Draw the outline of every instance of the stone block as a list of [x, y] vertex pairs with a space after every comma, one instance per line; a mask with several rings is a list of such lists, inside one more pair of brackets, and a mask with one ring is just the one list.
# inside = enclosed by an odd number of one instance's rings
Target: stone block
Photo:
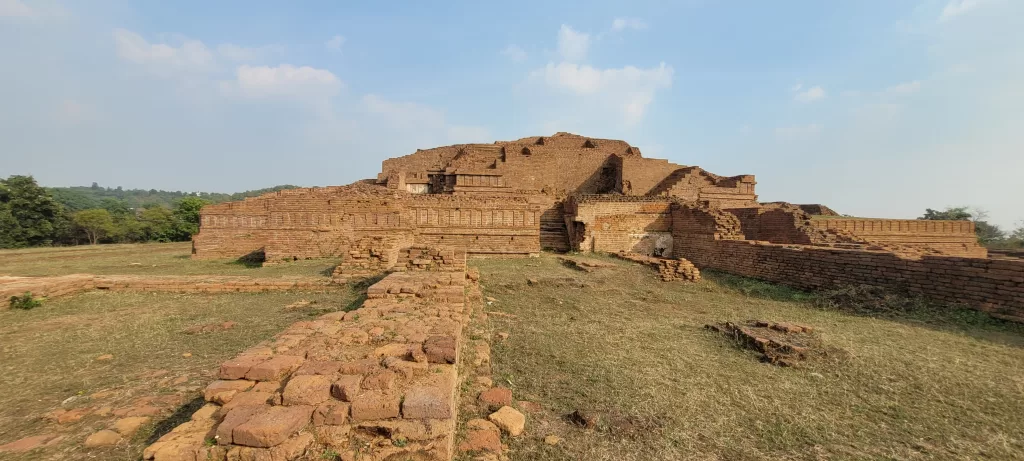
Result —
[[303, 375], [292, 377], [285, 388], [282, 396], [284, 405], [316, 405], [330, 399], [332, 382], [330, 377], [322, 375]]
[[354, 422], [392, 418], [396, 418], [400, 416], [400, 396], [393, 394], [389, 394], [379, 391], [367, 391], [357, 396], [351, 403], [351, 417]]
[[302, 357], [286, 355], [277, 355], [267, 360], [252, 366], [244, 376], [248, 379], [256, 381], [279, 381], [286, 377], [300, 366], [305, 361]]
[[298, 406], [273, 406], [255, 414], [245, 422], [235, 428], [232, 432], [233, 444], [261, 448], [272, 447], [281, 444], [309, 422], [314, 408], [306, 405]]

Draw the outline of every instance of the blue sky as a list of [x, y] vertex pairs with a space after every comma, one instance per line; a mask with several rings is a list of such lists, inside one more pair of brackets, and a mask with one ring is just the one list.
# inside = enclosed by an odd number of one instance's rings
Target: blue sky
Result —
[[171, 2], [0, 0], [0, 175], [32, 174], [45, 185], [90, 185], [229, 192], [281, 184], [336, 185], [376, 175], [383, 159], [438, 145], [505, 140], [560, 131], [627, 140], [648, 155], [726, 175], [756, 174], [760, 200], [826, 204], [843, 213], [880, 217], [917, 217], [926, 209], [967, 204], [987, 209], [993, 222], [1010, 228], [1024, 218], [1024, 2], [1016, 0], [952, 0], [580, 2], [553, 5], [546, 2], [364, 2], [179, 1]]

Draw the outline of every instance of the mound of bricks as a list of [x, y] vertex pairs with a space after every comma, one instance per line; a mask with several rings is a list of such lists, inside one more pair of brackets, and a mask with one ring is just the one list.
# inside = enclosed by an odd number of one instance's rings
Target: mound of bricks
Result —
[[[194, 293], [266, 292], [271, 291], [304, 290], [318, 291], [331, 288], [332, 283], [321, 278], [290, 278], [286, 279], [258, 278], [242, 276], [152, 276], [75, 274], [66, 276], [44, 277], [0, 277], [0, 298], [5, 300], [29, 292], [34, 296], [51, 298], [96, 290], [121, 291], [148, 291]], [[7, 308], [6, 304], [0, 304], [0, 309]]]
[[761, 361], [781, 366], [794, 366], [798, 362], [808, 358], [812, 346], [816, 341], [809, 335], [814, 331], [811, 327], [789, 323], [776, 323], [764, 321], [752, 321], [745, 326], [727, 322], [717, 325], [705, 325], [706, 329], [726, 335], [735, 341], [742, 347], [761, 353]]
[[464, 249], [460, 250], [447, 247], [437, 247], [425, 245], [414, 245], [399, 252], [398, 260], [394, 269], [398, 271], [409, 270], [454, 271], [466, 271], [466, 253]]
[[623, 252], [616, 255], [623, 259], [651, 266], [658, 270], [663, 281], [675, 281], [680, 280], [696, 282], [701, 279], [699, 270], [690, 261], [681, 258], [675, 259], [660, 258], [633, 253]]
[[156, 460], [295, 460], [307, 455], [316, 458], [328, 448], [342, 455], [342, 459], [382, 460], [389, 459], [450, 460], [455, 432], [457, 366], [463, 327], [468, 317], [465, 300], [466, 272], [409, 271], [391, 274], [368, 289], [368, 299], [357, 311], [329, 313], [315, 320], [295, 323], [271, 341], [251, 348], [221, 365], [218, 379], [205, 389], [206, 404], [187, 421], [145, 449], [144, 458]]

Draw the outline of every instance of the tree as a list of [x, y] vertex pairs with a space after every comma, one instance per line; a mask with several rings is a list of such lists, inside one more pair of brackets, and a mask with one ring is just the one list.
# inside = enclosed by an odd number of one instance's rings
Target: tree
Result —
[[77, 212], [73, 216], [73, 222], [76, 227], [84, 232], [89, 240], [90, 244], [94, 245], [98, 243], [99, 239], [103, 238], [114, 231], [114, 222], [110, 213], [104, 209], [91, 209]]
[[931, 209], [927, 209], [923, 217], [917, 219], [930, 220], [971, 220], [972, 216], [967, 207], [947, 207], [945, 210], [941, 211]]
[[144, 209], [141, 213], [139, 218], [145, 235], [145, 240], [152, 241], [167, 242], [181, 240], [180, 226], [172, 210], [162, 206], [154, 206]]
[[969, 220], [975, 222], [975, 232], [979, 243], [986, 245], [1000, 242], [1006, 237], [1005, 232], [996, 225], [987, 222], [988, 213], [984, 209], [971, 207], [947, 207], [944, 211], [939, 211], [931, 209], [926, 209], [925, 215], [918, 219], [931, 220]]
[[185, 197], [178, 202], [174, 211], [174, 216], [178, 219], [181, 232], [190, 237], [198, 232], [200, 223], [200, 212], [201, 208], [210, 202], [197, 197]]
[[0, 247], [18, 247], [44, 245], [50, 245], [58, 236], [58, 232], [62, 227], [61, 221], [66, 219], [62, 206], [43, 188], [39, 186], [31, 176], [14, 175], [0, 181]]

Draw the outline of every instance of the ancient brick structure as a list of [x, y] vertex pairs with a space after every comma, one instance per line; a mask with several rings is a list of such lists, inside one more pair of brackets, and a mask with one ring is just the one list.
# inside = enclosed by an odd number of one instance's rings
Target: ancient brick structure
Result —
[[758, 203], [753, 175], [722, 177], [698, 168], [642, 157], [638, 149], [625, 142], [560, 133], [547, 137], [532, 137], [490, 144], [465, 144], [423, 150], [384, 162], [379, 177], [345, 186], [291, 190], [203, 208], [201, 229], [194, 239], [194, 258], [233, 258], [262, 252], [269, 263], [286, 259], [326, 257], [342, 257], [336, 276], [342, 279], [396, 270], [463, 268], [465, 255], [537, 255], [542, 249], [633, 253], [658, 258], [685, 258], [700, 268], [714, 268], [807, 288], [821, 288], [843, 282], [905, 287], [940, 299], [963, 302], [1005, 317], [1020, 317], [1022, 300], [1017, 261], [991, 261], [974, 236], [974, 223], [963, 221], [924, 221], [842, 217], [825, 205], [792, 205], [784, 202]]
[[331, 313], [311, 321], [298, 322], [268, 342], [253, 347], [221, 365], [218, 378], [205, 389], [206, 404], [186, 422], [165, 435], [145, 450], [144, 458], [158, 460], [274, 460], [319, 459], [328, 449], [346, 459], [389, 460], [447, 460], [452, 458], [457, 412], [458, 373], [464, 326], [469, 317], [468, 299], [480, 300], [479, 288], [468, 279], [465, 270], [444, 271], [417, 270], [394, 273], [368, 288], [368, 298], [357, 311]]

